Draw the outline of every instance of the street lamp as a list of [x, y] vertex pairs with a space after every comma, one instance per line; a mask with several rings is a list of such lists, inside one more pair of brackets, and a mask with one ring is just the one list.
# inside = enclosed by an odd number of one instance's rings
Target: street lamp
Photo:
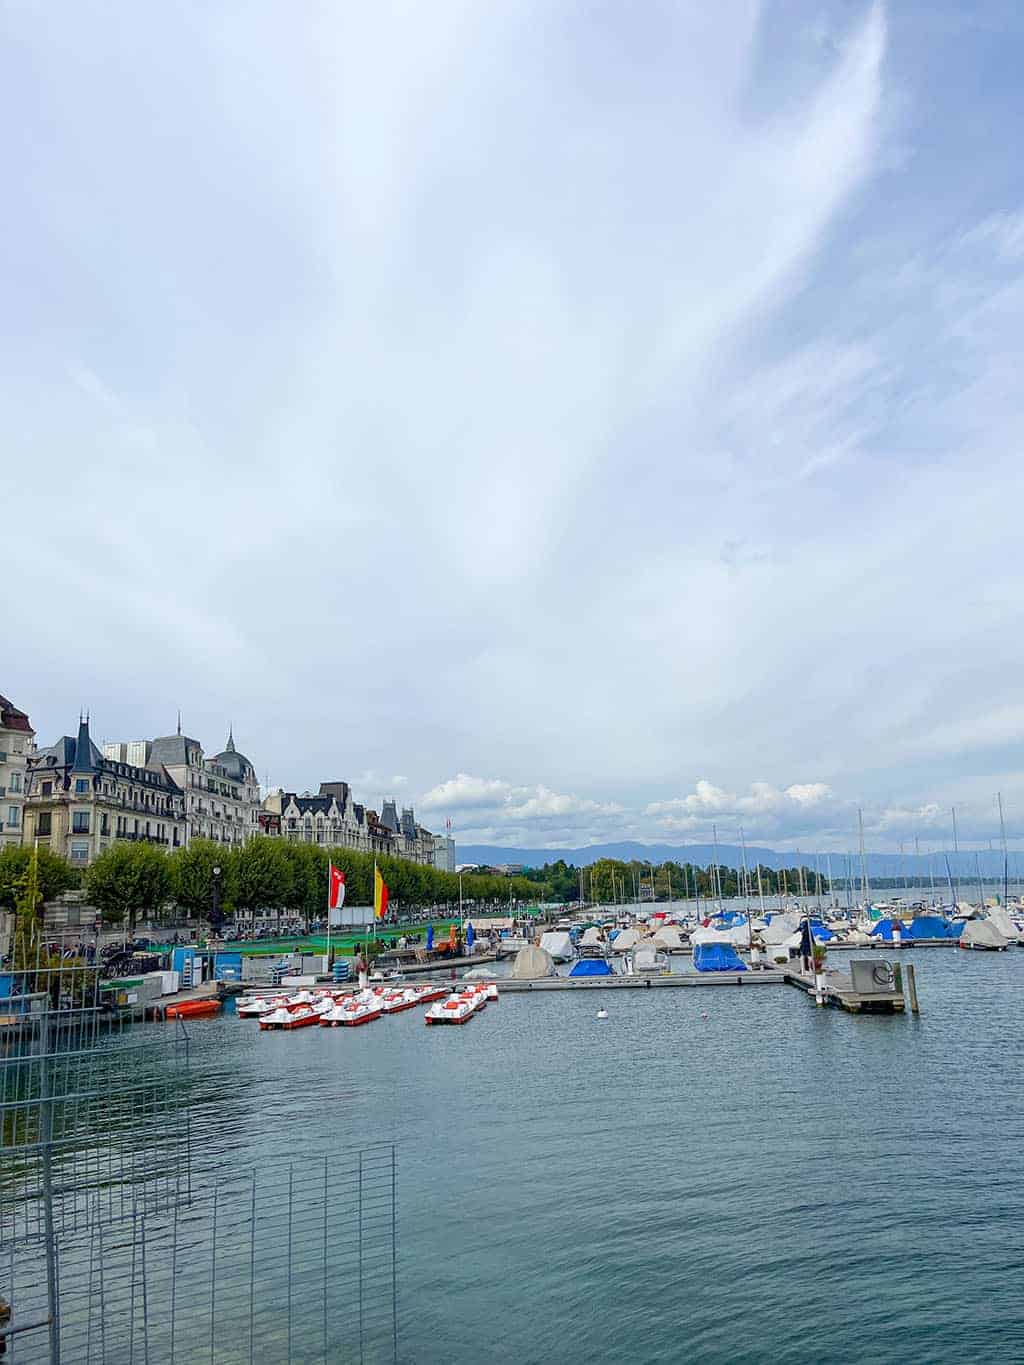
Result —
[[210, 917], [211, 928], [215, 936], [219, 935], [219, 931], [223, 921], [223, 917], [220, 906], [220, 890], [222, 870], [219, 865], [214, 865], [212, 869], [212, 885], [211, 889], [212, 903]]

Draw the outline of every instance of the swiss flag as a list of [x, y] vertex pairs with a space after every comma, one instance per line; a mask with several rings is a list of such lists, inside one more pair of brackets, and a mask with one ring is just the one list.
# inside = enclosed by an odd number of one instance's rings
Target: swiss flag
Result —
[[333, 864], [329, 864], [329, 909], [337, 909], [343, 905], [345, 897], [345, 873], [338, 869]]

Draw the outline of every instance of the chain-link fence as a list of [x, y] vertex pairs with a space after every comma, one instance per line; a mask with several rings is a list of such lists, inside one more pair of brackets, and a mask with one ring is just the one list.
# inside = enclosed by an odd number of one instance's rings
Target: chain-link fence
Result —
[[10, 1322], [0, 1321], [0, 1342], [17, 1365], [105, 1365], [185, 1363], [381, 1362], [397, 1360], [396, 1161], [392, 1145], [241, 1169], [224, 1159], [204, 1170], [192, 1160], [189, 1132], [188, 1035], [184, 1024], [138, 1028], [84, 1000], [60, 968], [25, 975], [0, 1003], [0, 1296], [11, 1308]]

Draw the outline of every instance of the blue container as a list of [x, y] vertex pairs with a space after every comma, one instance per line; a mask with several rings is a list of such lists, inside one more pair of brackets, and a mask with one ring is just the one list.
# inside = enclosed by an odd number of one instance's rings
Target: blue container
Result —
[[214, 979], [220, 981], [240, 981], [242, 974], [242, 954], [238, 952], [220, 952], [215, 955], [214, 966]]

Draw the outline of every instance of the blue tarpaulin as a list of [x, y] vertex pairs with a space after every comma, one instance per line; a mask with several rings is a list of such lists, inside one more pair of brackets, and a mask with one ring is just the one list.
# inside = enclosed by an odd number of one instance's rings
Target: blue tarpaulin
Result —
[[899, 921], [895, 921], [890, 918], [879, 919], [869, 932], [871, 937], [878, 938], [890, 943], [893, 938], [893, 927], [897, 925], [903, 937], [907, 935], [906, 927]]
[[712, 942], [694, 944], [693, 960], [695, 969], [702, 972], [721, 971], [747, 971], [746, 965], [738, 955], [734, 947], [729, 944]]
[[835, 933], [819, 921], [811, 920], [811, 928], [814, 939], [818, 942], [827, 942], [836, 937]]
[[904, 936], [910, 939], [932, 939], [936, 940], [959, 937], [959, 928], [952, 925], [942, 918], [937, 916], [917, 916], [912, 920], [910, 926], [904, 929]]
[[602, 977], [615, 975], [611, 966], [605, 959], [595, 958], [593, 959], [579, 959], [573, 966], [568, 975], [572, 977]]

